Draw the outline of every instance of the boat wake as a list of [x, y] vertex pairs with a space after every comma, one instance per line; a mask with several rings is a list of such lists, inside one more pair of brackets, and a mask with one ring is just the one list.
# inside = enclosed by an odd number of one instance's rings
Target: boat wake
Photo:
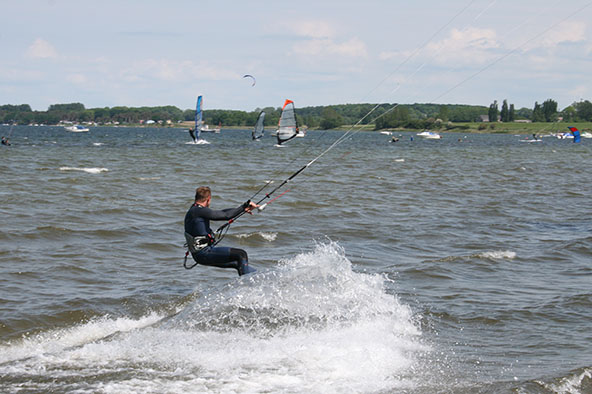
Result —
[[103, 172], [107, 172], [110, 171], [106, 168], [100, 168], [94, 167], [90, 168], [86, 167], [79, 167], [81, 168], [75, 167], [60, 167], [59, 170], [62, 171], [79, 171], [88, 173], [93, 174], [98, 174]]
[[275, 241], [277, 237], [278, 233], [276, 232], [254, 232], [256, 233], [237, 234], [236, 237], [240, 239], [241, 238], [250, 238], [254, 237], [261, 238], [266, 241], [271, 242]]
[[199, 139], [201, 140], [194, 141], [190, 141], [185, 143], [185, 144], [192, 145], [202, 145], [209, 144], [211, 143], [203, 139]]

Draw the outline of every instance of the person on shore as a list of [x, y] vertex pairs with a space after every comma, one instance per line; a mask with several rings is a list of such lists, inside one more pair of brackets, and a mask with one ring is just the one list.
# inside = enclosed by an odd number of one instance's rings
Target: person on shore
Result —
[[215, 246], [215, 235], [210, 226], [210, 220], [229, 220], [233, 219], [244, 212], [251, 214], [252, 210], [259, 207], [255, 203], [248, 201], [238, 207], [220, 210], [214, 210], [210, 208], [211, 196], [211, 189], [208, 187], [197, 187], [195, 195], [195, 201], [186, 214], [184, 222], [185, 234], [188, 250], [197, 264], [212, 266], [223, 268], [232, 268], [237, 270], [239, 276], [255, 272], [256, 270], [248, 265], [248, 256], [245, 250], [236, 248]]

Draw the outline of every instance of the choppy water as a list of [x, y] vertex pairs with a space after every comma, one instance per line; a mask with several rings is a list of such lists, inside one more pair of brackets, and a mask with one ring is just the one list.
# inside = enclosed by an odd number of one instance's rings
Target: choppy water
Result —
[[287, 193], [261, 213], [238, 220], [223, 243], [246, 249], [259, 274], [238, 278], [233, 271], [199, 266], [189, 271], [182, 268], [183, 219], [196, 186], [212, 186], [214, 209], [239, 205], [269, 179], [283, 179], [325, 149], [342, 132], [312, 132], [279, 150], [270, 137], [251, 143], [248, 131], [224, 131], [218, 135], [205, 135], [210, 145], [187, 145], [188, 133], [173, 129], [92, 128], [89, 133], [73, 134], [56, 127], [15, 127], [11, 136], [13, 147], [0, 147], [0, 278], [0, 392], [160, 392], [427, 393], [592, 393], [592, 283], [591, 152], [589, 144], [546, 138], [540, 143], [520, 143], [524, 136], [446, 134], [442, 141], [410, 140], [411, 134], [403, 134], [398, 143], [389, 143], [390, 136], [361, 132], [334, 149], [290, 183]]

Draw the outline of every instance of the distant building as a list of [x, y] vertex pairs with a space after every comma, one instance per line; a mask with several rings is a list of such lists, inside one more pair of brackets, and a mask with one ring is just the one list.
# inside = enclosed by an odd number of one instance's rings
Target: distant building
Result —
[[487, 115], [479, 115], [478, 121], [481, 122], [489, 122], [489, 116]]
[[157, 123], [153, 120], [148, 120], [144, 123], [148, 124], [152, 124]]
[[520, 120], [516, 120], [513, 122], [518, 123], [531, 123], [532, 121], [528, 119], [518, 119]]

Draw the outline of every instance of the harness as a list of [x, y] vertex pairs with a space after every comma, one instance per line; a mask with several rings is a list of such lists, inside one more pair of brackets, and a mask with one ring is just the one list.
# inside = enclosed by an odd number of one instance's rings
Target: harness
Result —
[[[213, 246], [216, 242], [215, 237], [211, 234], [207, 234], [204, 236], [197, 236], [195, 237], [185, 231], [184, 235], [187, 242], [183, 245], [188, 249], [185, 254], [183, 266], [187, 269], [191, 269], [197, 265], [197, 262], [190, 266], [187, 266], [187, 260], [190, 253], [194, 256], [198, 254], [203, 251], [206, 247]], [[198, 206], [200, 205], [194, 202], [193, 206]]]

